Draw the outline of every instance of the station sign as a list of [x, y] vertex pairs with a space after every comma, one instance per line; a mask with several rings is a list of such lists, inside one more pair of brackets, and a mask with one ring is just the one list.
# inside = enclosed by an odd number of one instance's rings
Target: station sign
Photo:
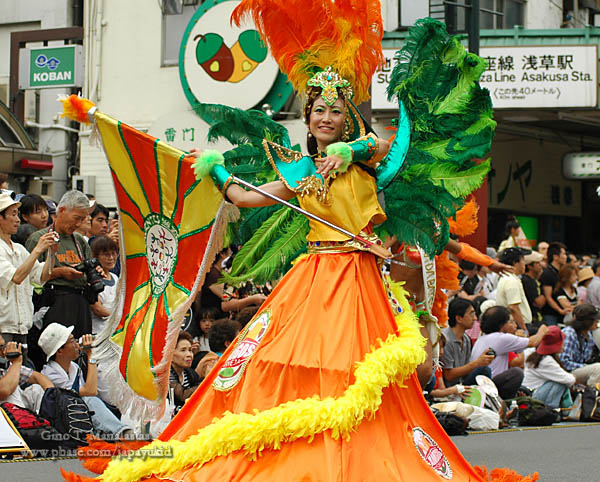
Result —
[[22, 48], [19, 52], [19, 89], [33, 89], [75, 87], [81, 87], [83, 82], [83, 49], [81, 45], [64, 45], [66, 46], [29, 48]]
[[480, 54], [487, 62], [487, 68], [481, 76], [480, 84], [490, 90], [494, 108], [576, 108], [581, 107], [596, 108], [598, 103], [597, 93], [598, 89], [598, 56], [597, 45], [559, 45], [545, 46], [515, 46], [481, 47]]

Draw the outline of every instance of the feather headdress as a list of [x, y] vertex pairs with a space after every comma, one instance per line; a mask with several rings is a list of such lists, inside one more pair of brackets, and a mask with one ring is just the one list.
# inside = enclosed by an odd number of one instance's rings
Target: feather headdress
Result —
[[264, 41], [277, 61], [282, 72], [286, 74], [298, 93], [304, 94], [309, 80], [329, 66], [344, 79], [350, 82], [354, 92], [353, 103], [358, 104], [369, 99], [369, 87], [376, 68], [383, 60], [381, 42], [383, 35], [380, 0], [243, 0], [232, 14], [232, 22], [238, 25], [247, 17], [251, 16]]

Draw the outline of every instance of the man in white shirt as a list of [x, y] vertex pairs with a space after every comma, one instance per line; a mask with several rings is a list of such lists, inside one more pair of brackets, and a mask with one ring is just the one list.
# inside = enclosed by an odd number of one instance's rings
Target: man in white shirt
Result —
[[[20, 223], [19, 210], [20, 202], [15, 201], [9, 194], [3, 192], [0, 196], [0, 333], [6, 342], [13, 341], [22, 344], [27, 344], [27, 334], [33, 323], [33, 283], [42, 284], [50, 277], [50, 266], [48, 260], [43, 264], [36, 259], [55, 245], [54, 237], [51, 232], [41, 237], [30, 254], [21, 244], [12, 242], [11, 236], [17, 232]], [[26, 351], [22, 350], [24, 361], [26, 360]]]
[[88, 406], [95, 430], [103, 433], [119, 436], [131, 436], [131, 429], [124, 424], [110, 411], [102, 400], [97, 395], [97, 369], [96, 360], [90, 357], [93, 339], [91, 334], [82, 336], [83, 351], [88, 355], [87, 376], [85, 380], [81, 369], [74, 361], [79, 357], [80, 347], [72, 334], [74, 326], [66, 327], [57, 323], [52, 323], [43, 330], [38, 343], [46, 355], [48, 362], [41, 371], [58, 387], [72, 390], [79, 394]]
[[509, 309], [519, 329], [521, 329], [527, 332], [527, 324], [531, 323], [532, 319], [532, 313], [519, 276], [521, 276], [525, 271], [524, 255], [530, 253], [530, 251], [516, 247], [506, 249], [500, 253], [500, 262], [509, 265], [513, 267], [513, 273], [502, 276], [498, 284], [496, 295], [496, 304], [499, 306], [504, 306]]

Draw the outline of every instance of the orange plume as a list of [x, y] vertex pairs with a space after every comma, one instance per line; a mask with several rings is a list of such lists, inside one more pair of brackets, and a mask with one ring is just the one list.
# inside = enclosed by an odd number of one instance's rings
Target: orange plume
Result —
[[479, 207], [475, 201], [471, 198], [456, 214], [456, 219], [448, 218], [449, 225], [451, 233], [460, 236], [467, 236], [474, 233], [478, 226], [477, 216]]
[[63, 96], [59, 97], [59, 101], [63, 104], [63, 112], [60, 117], [66, 117], [72, 120], [82, 123], [89, 124], [90, 120], [88, 114], [89, 110], [96, 105], [91, 101], [78, 95], [73, 94], [67, 97]]
[[383, 60], [381, 41], [383, 37], [383, 25], [379, 0], [317, 0], [308, 2], [304, 0], [243, 0], [233, 12], [231, 19], [238, 27], [246, 17], [251, 17], [273, 56], [277, 61], [282, 72], [286, 74], [298, 93], [304, 94], [309, 79], [316, 73], [331, 65], [336, 72], [351, 83], [354, 90], [354, 102], [358, 104], [369, 99], [369, 87], [376, 68]]
[[455, 290], [459, 288], [458, 276], [459, 270], [458, 265], [449, 259], [449, 253], [445, 251], [436, 257], [436, 292], [432, 309], [432, 313], [438, 320], [439, 326], [446, 326], [448, 318], [447, 309], [447, 303], [448, 297], [443, 290]]

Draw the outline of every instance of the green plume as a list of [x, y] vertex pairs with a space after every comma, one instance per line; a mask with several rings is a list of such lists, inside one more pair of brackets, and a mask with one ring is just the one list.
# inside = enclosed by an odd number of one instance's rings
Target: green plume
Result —
[[[292, 212], [294, 215], [291, 221], [281, 230], [280, 234], [260, 257], [249, 269], [242, 271], [235, 269], [235, 265], [239, 252], [234, 259], [234, 264], [231, 273], [223, 275], [223, 281], [234, 286], [239, 286], [249, 281], [260, 284], [277, 279], [285, 273], [285, 269], [294, 258], [306, 248], [306, 236], [309, 230], [308, 220], [305, 216]], [[248, 243], [252, 244], [257, 241], [254, 236]]]

